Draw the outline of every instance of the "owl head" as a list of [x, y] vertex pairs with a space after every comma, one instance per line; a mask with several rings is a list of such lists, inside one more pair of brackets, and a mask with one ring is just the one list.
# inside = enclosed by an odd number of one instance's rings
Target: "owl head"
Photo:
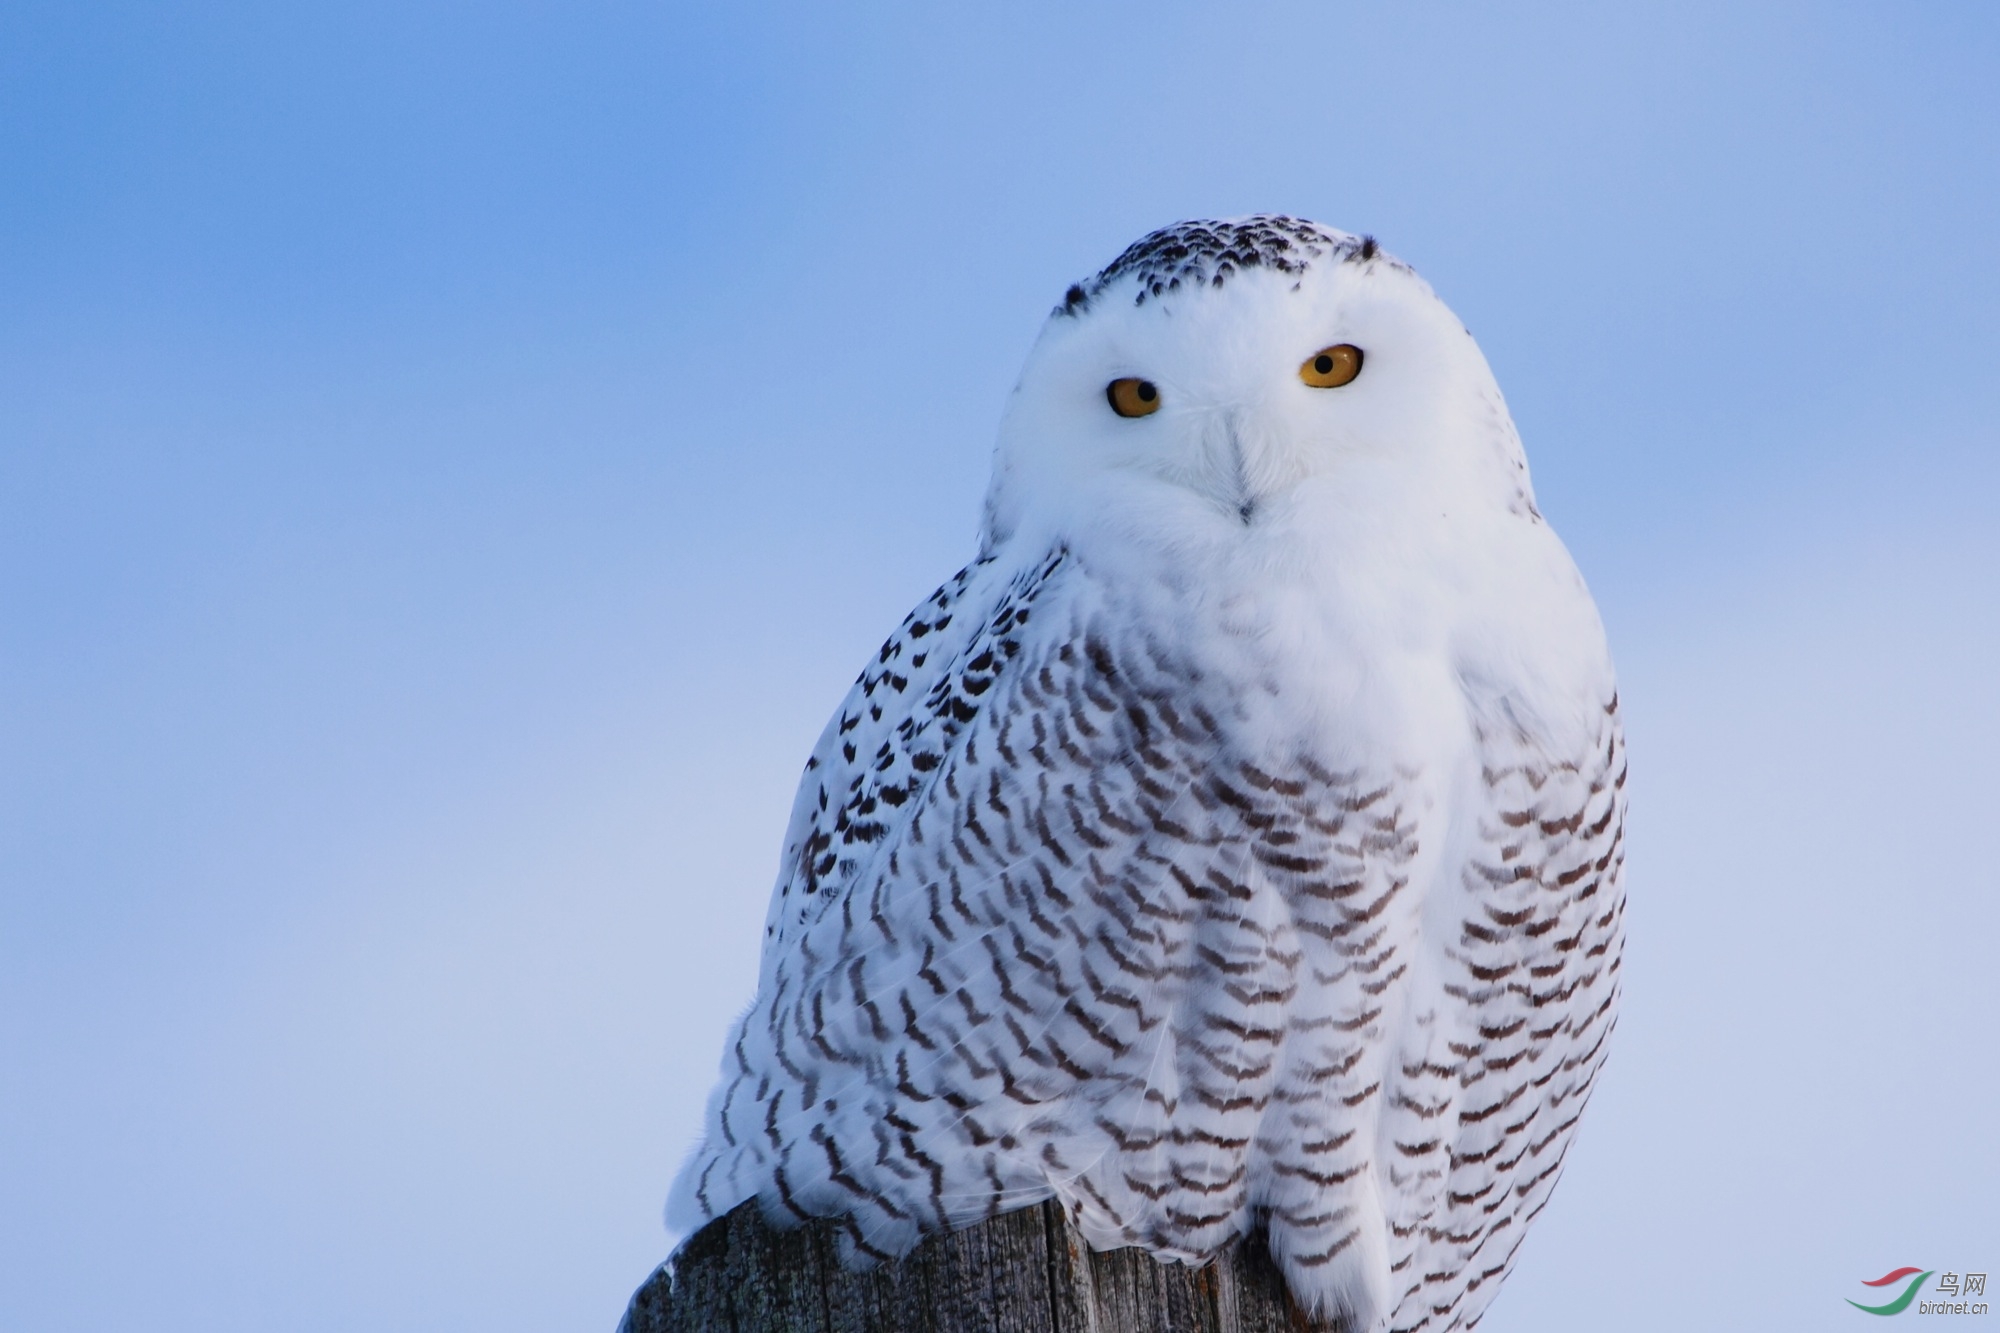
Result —
[[1000, 434], [986, 516], [989, 545], [1031, 529], [1035, 540], [1069, 545], [1106, 535], [1182, 547], [1351, 538], [1372, 525], [1402, 531], [1453, 513], [1538, 521], [1517, 436], [1483, 355], [1460, 322], [1413, 271], [1366, 239], [1289, 217], [1255, 216], [1236, 220], [1183, 222], [1140, 239], [1089, 281], [1072, 286], [1048, 319], [1009, 403]]

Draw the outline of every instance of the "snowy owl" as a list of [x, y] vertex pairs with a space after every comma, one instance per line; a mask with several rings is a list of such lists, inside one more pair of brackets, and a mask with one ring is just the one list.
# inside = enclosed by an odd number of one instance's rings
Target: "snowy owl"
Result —
[[786, 835], [753, 1004], [732, 1031], [700, 1143], [673, 1186], [669, 1223], [689, 1232], [754, 1197], [773, 1222], [835, 1218], [857, 1264], [904, 1254], [923, 1236], [1055, 1197], [1090, 1244], [1199, 1263], [1258, 1227], [1302, 1310], [1355, 1330], [1459, 1329], [1478, 1320], [1552, 1187], [1606, 1049], [1619, 994], [1625, 761], [1612, 668], [1592, 598], [1534, 500], [1518, 434], [1477, 344], [1419, 276], [1366, 239], [1284, 216], [1180, 223], [1145, 237], [1065, 297], [1048, 318], [1003, 415], [977, 557], [917, 608], [872, 658], [809, 757]]

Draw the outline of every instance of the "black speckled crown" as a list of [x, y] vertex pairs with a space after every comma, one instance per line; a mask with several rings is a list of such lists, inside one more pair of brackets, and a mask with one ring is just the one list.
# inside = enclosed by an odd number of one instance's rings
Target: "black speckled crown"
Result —
[[1137, 280], [1136, 305], [1186, 287], [1220, 287], [1240, 269], [1263, 268], [1294, 275], [1303, 274], [1316, 260], [1331, 254], [1339, 261], [1370, 261], [1382, 254], [1372, 237], [1358, 238], [1329, 230], [1309, 221], [1282, 215], [1257, 215], [1241, 219], [1185, 221], [1153, 232], [1134, 243], [1087, 283], [1071, 286], [1055, 313], [1078, 315], [1106, 289], [1129, 276]]

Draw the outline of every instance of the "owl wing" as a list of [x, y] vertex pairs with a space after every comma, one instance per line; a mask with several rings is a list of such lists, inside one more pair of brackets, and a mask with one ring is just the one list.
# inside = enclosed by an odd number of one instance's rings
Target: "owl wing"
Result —
[[1458, 1019], [1425, 1042], [1412, 1040], [1392, 1078], [1385, 1154], [1403, 1181], [1391, 1218], [1401, 1262], [1393, 1328], [1441, 1330], [1471, 1325], [1496, 1292], [1530, 1223], [1549, 1198], [1605, 1053], [1618, 1002], [1625, 902], [1623, 884], [1626, 759], [1617, 699], [1607, 677], [1593, 742], [1563, 754], [1501, 712], [1475, 722], [1486, 801], [1462, 875], [1464, 907], [1452, 937], [1438, 939], [1438, 1005]]
[[1010, 569], [987, 554], [961, 570], [909, 614], [867, 665], [826, 727], [807, 762], [794, 802], [766, 925], [765, 965], [787, 953], [800, 933], [848, 893], [882, 848], [892, 845], [967, 724], [975, 718], [1001, 672], [1019, 651], [1032, 604], [1063, 561], [1059, 551], [1023, 569]]

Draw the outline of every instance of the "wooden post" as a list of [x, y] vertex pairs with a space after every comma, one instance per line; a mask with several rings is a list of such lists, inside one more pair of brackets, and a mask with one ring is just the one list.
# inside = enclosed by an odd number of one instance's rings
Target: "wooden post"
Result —
[[634, 1295], [620, 1333], [1337, 1333], [1308, 1321], [1294, 1309], [1258, 1235], [1201, 1268], [1161, 1263], [1137, 1249], [1094, 1254], [1069, 1225], [1058, 1205], [1048, 1201], [951, 1233], [932, 1235], [902, 1261], [860, 1273], [844, 1270], [837, 1257], [832, 1224], [822, 1222], [786, 1232], [769, 1226], [750, 1202], [692, 1236]]

